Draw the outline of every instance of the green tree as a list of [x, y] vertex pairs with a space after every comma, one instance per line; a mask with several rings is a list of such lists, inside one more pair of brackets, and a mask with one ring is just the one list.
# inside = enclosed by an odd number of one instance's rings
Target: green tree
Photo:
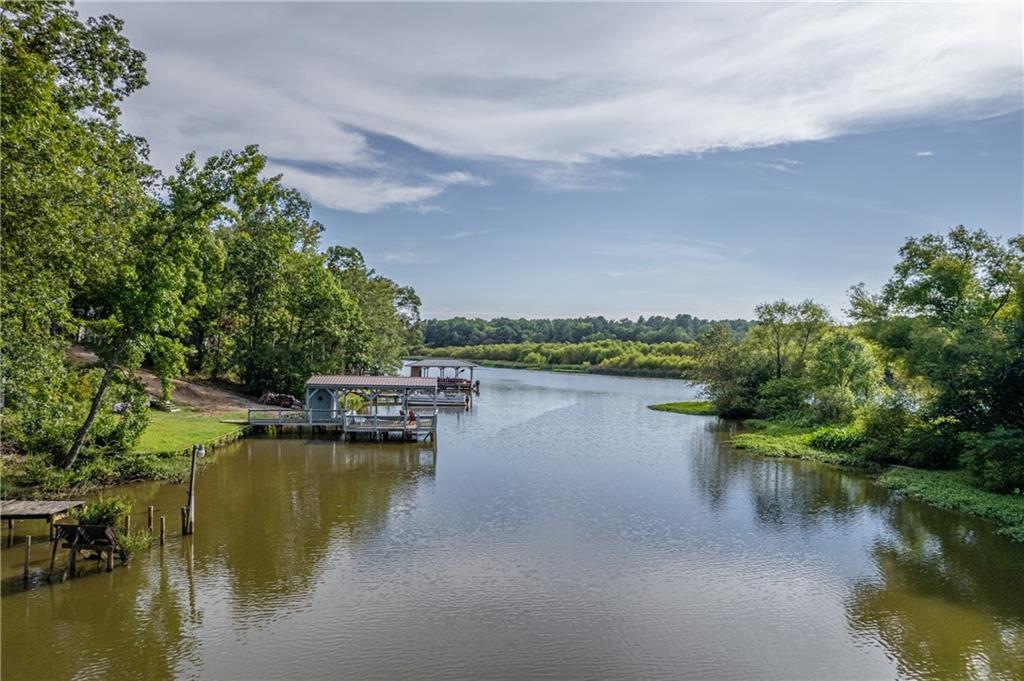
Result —
[[831, 322], [827, 309], [809, 299], [795, 305], [782, 299], [774, 302], [759, 304], [755, 309], [757, 325], [753, 333], [767, 349], [773, 358], [775, 378], [780, 379], [786, 371], [798, 377], [802, 373], [811, 347], [829, 327]]
[[423, 341], [420, 332], [420, 299], [412, 288], [401, 286], [367, 266], [361, 253], [357, 249], [334, 246], [326, 251], [327, 267], [344, 289], [358, 305], [366, 331], [361, 340], [362, 349], [356, 369], [372, 373], [393, 370], [399, 366], [403, 355]]
[[846, 329], [836, 329], [826, 334], [816, 348], [808, 369], [808, 376], [815, 401], [821, 416], [833, 419], [843, 419], [850, 416], [855, 405], [865, 403], [877, 390], [880, 380], [880, 368], [872, 353], [868, 343]]
[[891, 278], [878, 295], [870, 295], [862, 285], [853, 288], [850, 313], [859, 323], [859, 332], [879, 345], [886, 358], [900, 373], [920, 383], [925, 410], [933, 415], [954, 418], [964, 430], [983, 431], [999, 425], [1019, 427], [1024, 423], [1024, 241], [1024, 237], [1017, 236], [1005, 244], [982, 231], [970, 231], [960, 225], [945, 235], [930, 235], [908, 239], [900, 251], [900, 259]]
[[[102, 362], [103, 374], [91, 400], [87, 416], [75, 435], [62, 463], [67, 469], [74, 465], [98, 413], [111, 379], [118, 370], [134, 371], [147, 355], [155, 357], [158, 370], [163, 371], [165, 380], [184, 365], [184, 347], [180, 341], [186, 331], [186, 324], [195, 311], [194, 302], [201, 298], [201, 284], [197, 276], [196, 259], [207, 239], [210, 225], [220, 212], [226, 197], [225, 170], [239, 161], [233, 154], [225, 153], [198, 169], [192, 154], [178, 165], [177, 174], [166, 181], [167, 200], [153, 201], [148, 214], [130, 227], [130, 237], [117, 261], [116, 276], [88, 282], [76, 303], [84, 309], [91, 342]], [[191, 287], [198, 291], [191, 297], [184, 294]]]

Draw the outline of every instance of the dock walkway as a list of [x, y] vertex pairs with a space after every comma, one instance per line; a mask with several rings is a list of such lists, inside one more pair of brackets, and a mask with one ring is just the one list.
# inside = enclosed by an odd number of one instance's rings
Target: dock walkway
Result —
[[84, 501], [74, 500], [5, 500], [0, 505], [0, 519], [7, 519], [9, 534], [8, 543], [13, 540], [13, 520], [34, 520], [43, 519], [47, 521], [50, 527], [50, 538], [53, 539], [53, 525], [55, 521], [70, 514], [71, 511], [84, 505]]

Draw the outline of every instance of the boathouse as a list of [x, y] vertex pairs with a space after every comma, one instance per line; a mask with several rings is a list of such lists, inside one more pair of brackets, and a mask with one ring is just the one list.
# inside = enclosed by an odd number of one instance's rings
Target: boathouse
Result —
[[475, 381], [473, 374], [478, 365], [472, 362], [460, 359], [450, 358], [427, 358], [412, 362], [408, 365], [411, 377], [426, 377], [430, 376], [430, 370], [435, 369], [439, 389], [443, 391], [479, 392], [479, 383]]
[[[253, 426], [290, 427], [311, 427], [337, 430], [350, 437], [365, 436], [377, 440], [396, 438], [406, 440], [435, 439], [438, 405], [438, 382], [436, 378], [391, 376], [330, 375], [314, 375], [306, 383], [306, 410], [280, 409], [250, 409], [248, 421]], [[366, 403], [360, 414], [349, 408], [349, 395], [357, 395]], [[381, 406], [393, 405], [399, 409], [399, 413], [381, 413]], [[415, 412], [409, 408], [410, 399], [422, 406], [422, 412]]]

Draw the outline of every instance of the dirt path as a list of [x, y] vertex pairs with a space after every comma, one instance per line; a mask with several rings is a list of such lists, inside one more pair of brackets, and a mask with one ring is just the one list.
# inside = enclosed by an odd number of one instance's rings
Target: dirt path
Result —
[[[173, 390], [172, 401], [179, 406], [192, 408], [208, 414], [235, 412], [260, 406], [247, 396], [206, 381], [191, 381], [173, 380]], [[159, 399], [162, 392], [160, 381], [152, 371], [140, 368], [136, 373], [143, 382], [149, 394], [155, 399]], [[79, 346], [73, 346], [68, 353], [73, 361], [84, 364], [97, 361], [96, 355], [90, 351]]]

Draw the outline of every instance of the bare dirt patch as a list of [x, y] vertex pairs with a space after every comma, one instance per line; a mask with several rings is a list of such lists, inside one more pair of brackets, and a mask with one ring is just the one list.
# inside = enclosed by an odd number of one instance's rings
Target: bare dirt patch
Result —
[[[226, 388], [221, 384], [203, 380], [195, 381], [186, 381], [174, 379], [172, 400], [176, 405], [193, 409], [209, 414], [232, 412], [259, 407], [258, 403], [248, 396]], [[153, 372], [147, 369], [139, 369], [136, 373], [145, 385], [147, 392], [155, 399], [159, 399], [162, 393], [160, 381]], [[90, 351], [79, 346], [73, 346], [69, 351], [69, 356], [72, 361], [81, 364], [88, 364], [98, 361], [96, 355]]]

